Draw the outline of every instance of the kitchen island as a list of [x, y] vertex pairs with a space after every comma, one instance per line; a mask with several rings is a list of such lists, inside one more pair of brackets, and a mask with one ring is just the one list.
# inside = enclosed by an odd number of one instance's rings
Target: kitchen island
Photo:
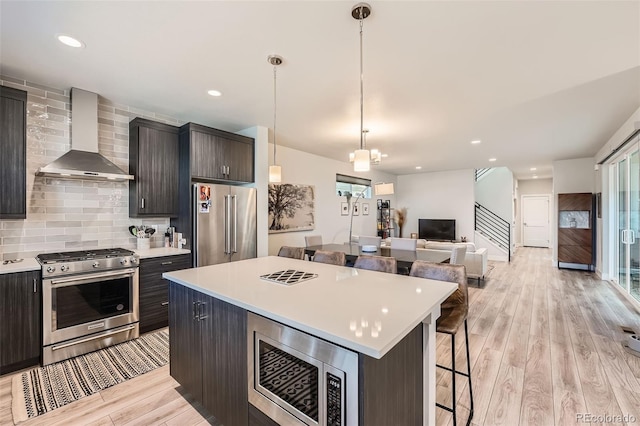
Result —
[[[248, 311], [302, 333], [346, 349], [357, 356], [358, 394], [343, 402], [352, 417], [355, 413], [348, 407], [357, 406], [357, 423], [366, 426], [381, 424], [431, 425], [435, 423], [435, 322], [440, 314], [440, 304], [457, 288], [456, 284], [278, 257], [265, 257], [166, 273], [162, 276], [170, 281], [171, 375], [225, 425], [278, 425], [263, 414], [264, 408], [257, 409], [247, 402], [247, 394], [255, 378], [248, 372], [254, 351], [252, 336], [247, 336]], [[282, 270], [296, 270], [315, 275], [310, 279], [289, 286], [259, 278]], [[345, 380], [350, 385], [355, 380]]]

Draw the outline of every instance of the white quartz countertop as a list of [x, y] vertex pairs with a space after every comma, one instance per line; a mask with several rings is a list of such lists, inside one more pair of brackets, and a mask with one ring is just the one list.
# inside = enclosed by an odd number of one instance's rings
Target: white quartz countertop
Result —
[[189, 254], [191, 250], [185, 249], [171, 248], [159, 247], [161, 248], [139, 249], [133, 249], [134, 252], [138, 254], [141, 259], [167, 256], [185, 254]]
[[[165, 273], [163, 277], [237, 306], [353, 350], [379, 359], [384, 355], [431, 313], [435, 314], [433, 320], [438, 317], [440, 304], [457, 288], [457, 284], [393, 274], [377, 272], [280, 257], [271, 256]], [[260, 279], [260, 275], [268, 274], [287, 269], [293, 269], [318, 274], [318, 277], [289, 286]]]
[[0, 274], [14, 273], [21, 272], [39, 270], [41, 269], [41, 265], [37, 261], [35, 258], [24, 258], [23, 260], [17, 263], [9, 263], [5, 265], [1, 260], [0, 263]]

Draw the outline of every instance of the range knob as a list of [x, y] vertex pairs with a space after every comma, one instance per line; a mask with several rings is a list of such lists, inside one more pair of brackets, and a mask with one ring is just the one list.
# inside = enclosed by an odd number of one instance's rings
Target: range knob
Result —
[[139, 261], [137, 257], [132, 257], [131, 259], [131, 263], [134, 264], [138, 264]]
[[123, 265], [127, 265], [129, 263], [129, 259], [127, 258], [122, 258], [120, 261], [121, 264]]
[[99, 262], [95, 261], [92, 266], [95, 268], [98, 268], [100, 266]]
[[55, 270], [55, 266], [48, 266], [46, 270], [48, 271], [46, 272], [53, 273]]
[[65, 265], [62, 265], [60, 268], [61, 271], [63, 272], [69, 270], [69, 266]]

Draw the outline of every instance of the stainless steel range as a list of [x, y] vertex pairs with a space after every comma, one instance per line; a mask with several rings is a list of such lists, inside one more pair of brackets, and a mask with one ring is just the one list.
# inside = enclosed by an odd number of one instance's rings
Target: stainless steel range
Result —
[[117, 248], [72, 252], [39, 254], [37, 258], [42, 267], [43, 291], [43, 366], [138, 337], [139, 333], [139, 287], [138, 256], [130, 250]]

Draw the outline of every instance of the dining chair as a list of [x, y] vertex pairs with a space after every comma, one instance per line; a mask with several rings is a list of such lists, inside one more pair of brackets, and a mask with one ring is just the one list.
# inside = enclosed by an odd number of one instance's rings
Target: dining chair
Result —
[[279, 251], [278, 254], [279, 257], [284, 257], [296, 259], [304, 260], [305, 253], [305, 249], [302, 247], [298, 247], [282, 246]]
[[313, 246], [318, 246], [323, 244], [321, 235], [309, 235], [304, 237], [305, 239], [305, 243], [306, 247]]
[[344, 252], [327, 251], [321, 250], [316, 250], [316, 251], [313, 257], [313, 261], [323, 263], [336, 265], [341, 266], [346, 266], [346, 257]]
[[417, 248], [417, 239], [403, 238], [390, 238], [390, 249], [410, 250], [415, 251]]
[[466, 256], [467, 246], [465, 245], [460, 245], [462, 246], [457, 246], [452, 249], [449, 263], [452, 264], [462, 265], [464, 262]]
[[354, 264], [354, 268], [370, 270], [375, 271], [397, 274], [397, 263], [395, 258], [391, 257], [368, 255], [359, 255]]
[[380, 248], [381, 244], [382, 238], [378, 236], [360, 236], [359, 239], [359, 243], [358, 241], [359, 246], [368, 245], [374, 245], [377, 247], [375, 248]]
[[[437, 263], [417, 260], [411, 265], [410, 276], [457, 283], [459, 288], [441, 304], [441, 314], [436, 323], [436, 332], [447, 334], [451, 336], [451, 368], [436, 363], [436, 367], [452, 372], [452, 408], [436, 402], [437, 406], [452, 413], [453, 417], [453, 424], [457, 425], [456, 404], [456, 373], [468, 378], [470, 402], [470, 412], [467, 425], [470, 424], [474, 412], [470, 362], [467, 318], [468, 312], [468, 291], [466, 269], [464, 265]], [[455, 361], [455, 337], [459, 329], [464, 323], [464, 328], [467, 362], [467, 373], [456, 370]]]

